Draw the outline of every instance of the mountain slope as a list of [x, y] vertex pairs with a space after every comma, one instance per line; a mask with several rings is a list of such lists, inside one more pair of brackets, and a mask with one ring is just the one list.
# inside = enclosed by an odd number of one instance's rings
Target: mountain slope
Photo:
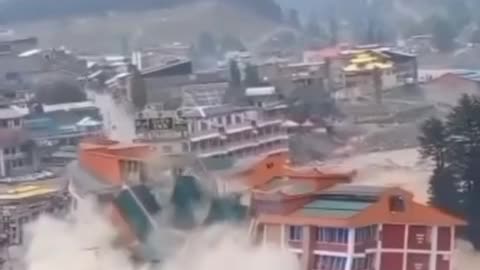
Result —
[[247, 9], [243, 9], [233, 5], [218, 1], [199, 1], [191, 4], [178, 6], [174, 8], [132, 12], [111, 12], [105, 16], [95, 15], [79, 18], [52, 19], [25, 23], [18, 23], [12, 26], [17, 32], [39, 36], [44, 46], [57, 46], [64, 45], [70, 48], [86, 51], [105, 52], [120, 51], [122, 39], [128, 39], [131, 47], [142, 47], [174, 42], [190, 43], [195, 40], [201, 32], [208, 31], [218, 36], [228, 33], [236, 35], [248, 42], [256, 40], [277, 27], [278, 23], [256, 14]]

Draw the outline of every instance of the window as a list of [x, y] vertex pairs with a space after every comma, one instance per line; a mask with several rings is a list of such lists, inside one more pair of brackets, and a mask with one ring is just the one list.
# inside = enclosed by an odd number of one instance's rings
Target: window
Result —
[[4, 154], [7, 155], [10, 153], [10, 148], [5, 148], [4, 150]]
[[226, 123], [227, 125], [231, 125], [232, 123], [232, 115], [227, 115], [226, 119]]
[[398, 195], [396, 196], [391, 196], [389, 200], [389, 206], [390, 212], [404, 212], [405, 210], [405, 202], [403, 197]]
[[217, 123], [220, 125], [224, 124], [223, 123], [223, 118], [221, 117], [217, 117]]
[[316, 255], [315, 258], [314, 265], [315, 269], [322, 270], [344, 270], [346, 265], [346, 257], [327, 256], [321, 255]]
[[318, 228], [317, 231], [316, 239], [318, 242], [337, 243], [347, 243], [348, 241], [348, 229], [344, 228]]
[[235, 122], [236, 124], [240, 124], [242, 121], [240, 120], [242, 120], [240, 116], [238, 115], [236, 115], [235, 118]]
[[15, 127], [18, 126], [20, 126], [20, 119], [14, 119], [13, 124]]
[[135, 161], [127, 161], [126, 164], [126, 168], [127, 172], [134, 172], [138, 171], [139, 167], [139, 163]]
[[362, 270], [366, 269], [366, 259], [364, 258], [354, 258], [352, 264], [352, 270]]
[[361, 228], [357, 228], [355, 232], [355, 242], [359, 243], [357, 242], [373, 241], [377, 240], [377, 230], [378, 230], [376, 225], [372, 225], [372, 226], [363, 227]]
[[202, 121], [200, 124], [200, 128], [203, 132], [204, 131], [208, 129], [208, 124], [207, 123]]
[[290, 226], [289, 229], [289, 240], [292, 241], [301, 241], [302, 239], [302, 233], [303, 227], [301, 226]]
[[172, 153], [173, 151], [173, 147], [170, 145], [163, 145], [162, 147], [162, 151], [165, 153]]

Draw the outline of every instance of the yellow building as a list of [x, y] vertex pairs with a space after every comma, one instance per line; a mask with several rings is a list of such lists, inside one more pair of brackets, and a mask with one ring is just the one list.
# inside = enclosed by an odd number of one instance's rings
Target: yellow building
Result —
[[375, 72], [379, 72], [381, 85], [380, 86], [382, 90], [389, 89], [395, 87], [397, 82], [395, 73], [394, 72], [394, 63], [389, 56], [380, 52], [369, 50], [362, 51], [351, 52], [349, 59], [343, 69], [345, 74], [346, 86], [345, 90], [343, 94], [345, 98], [355, 98], [375, 94], [375, 80], [374, 76]]

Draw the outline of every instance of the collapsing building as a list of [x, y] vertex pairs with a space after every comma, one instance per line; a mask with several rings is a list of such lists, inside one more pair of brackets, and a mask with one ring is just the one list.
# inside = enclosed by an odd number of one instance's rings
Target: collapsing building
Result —
[[[153, 239], [165, 236], [161, 233], [169, 228], [182, 234], [199, 226], [221, 222], [241, 222], [247, 214], [247, 208], [241, 205], [237, 196], [218, 196], [215, 186], [198, 177], [193, 173], [189, 174], [180, 172], [189, 167], [188, 162], [181, 158], [162, 156], [168, 166], [151, 166], [150, 161], [157, 158], [155, 148], [147, 145], [137, 144], [125, 145], [112, 141], [98, 141], [94, 143], [82, 143], [79, 152], [79, 161], [70, 165], [69, 170], [71, 174], [69, 188], [74, 198], [80, 200], [88, 195], [94, 195], [119, 232], [121, 237], [120, 242], [130, 247], [142, 260], [154, 261], [162, 261], [164, 250], [159, 250], [158, 243], [152, 243]], [[173, 249], [177, 243], [173, 243], [169, 248]], [[182, 242], [181, 236], [175, 242]]]

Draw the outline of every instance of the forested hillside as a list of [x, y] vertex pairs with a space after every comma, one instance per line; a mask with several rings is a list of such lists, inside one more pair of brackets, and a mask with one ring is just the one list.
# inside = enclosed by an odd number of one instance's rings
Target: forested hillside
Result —
[[[29, 21], [43, 19], [106, 13], [110, 11], [124, 11], [147, 10], [172, 7], [206, 0], [109, 0], [78, 0], [74, 1], [68, 0], [5, 0], [0, 2], [0, 19], [4, 23], [8, 23], [22, 21]], [[281, 8], [272, 0], [219, 0], [218, 2], [232, 3], [240, 7], [248, 9], [273, 20], [281, 20], [282, 14]]]

